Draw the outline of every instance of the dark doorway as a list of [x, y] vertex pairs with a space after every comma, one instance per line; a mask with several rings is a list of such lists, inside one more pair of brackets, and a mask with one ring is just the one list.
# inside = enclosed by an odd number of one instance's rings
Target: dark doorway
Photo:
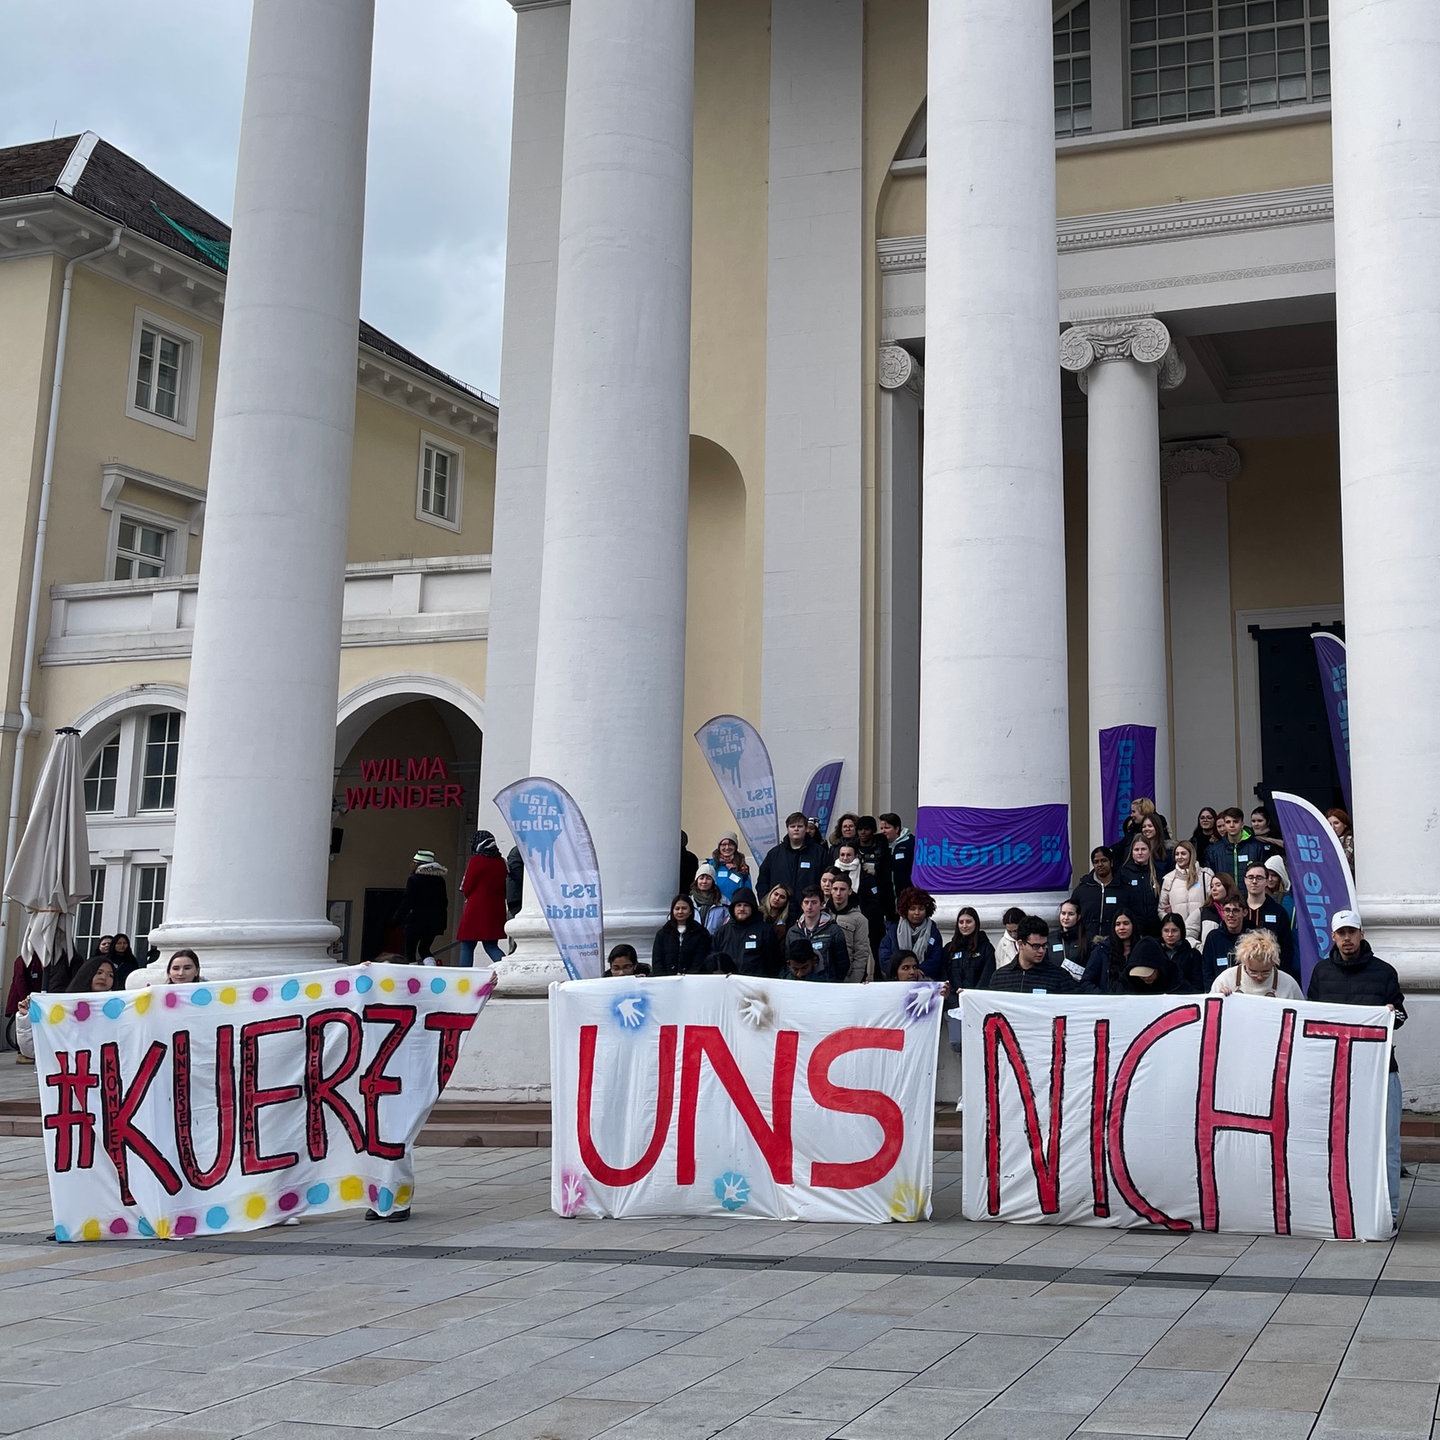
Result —
[[404, 889], [366, 887], [365, 891], [362, 924], [361, 961], [371, 961], [384, 952], [404, 955], [403, 929], [393, 922], [404, 898]]
[[1267, 801], [1273, 790], [1297, 794], [1323, 810], [1345, 804], [1333, 755], [1330, 734], [1311, 633], [1322, 628], [1343, 636], [1343, 627], [1337, 622], [1290, 628], [1264, 629], [1253, 625], [1249, 631], [1258, 649], [1262, 778], [1256, 794]]

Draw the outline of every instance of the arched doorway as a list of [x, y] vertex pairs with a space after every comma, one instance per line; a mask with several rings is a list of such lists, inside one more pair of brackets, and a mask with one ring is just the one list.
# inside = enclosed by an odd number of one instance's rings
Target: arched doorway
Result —
[[450, 899], [449, 926], [434, 944], [441, 959], [454, 959], [449, 950], [459, 916], [459, 885], [476, 823], [483, 717], [483, 704], [461, 686], [433, 677], [393, 677], [352, 692], [341, 705], [337, 730], [335, 795], [328, 894], [330, 919], [342, 930], [336, 957], [353, 964], [398, 951], [394, 920], [414, 853], [429, 850], [448, 871]]

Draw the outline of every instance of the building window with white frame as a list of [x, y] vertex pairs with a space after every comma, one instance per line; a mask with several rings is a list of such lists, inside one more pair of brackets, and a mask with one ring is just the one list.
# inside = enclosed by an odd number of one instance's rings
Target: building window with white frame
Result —
[[197, 332], [137, 308], [133, 336], [126, 407], [126, 415], [194, 439], [195, 432], [201, 339]]
[[180, 714], [174, 710], [150, 714], [147, 725], [138, 809], [142, 811], [173, 810], [180, 743]]
[[174, 542], [175, 531], [138, 518], [121, 514], [117, 521], [110, 578], [117, 580], [150, 579], [162, 577], [170, 571], [171, 548]]
[[103, 930], [106, 873], [105, 866], [91, 866], [89, 873], [91, 894], [80, 901], [77, 907], [72, 948], [72, 958], [88, 958], [93, 952]]
[[463, 451], [422, 432], [419, 470], [417, 484], [417, 518], [455, 530], [460, 530], [463, 475]]
[[1129, 114], [1132, 127], [1173, 123], [1329, 100], [1328, 0], [1147, 0], [1128, 0], [1129, 50]]
[[120, 751], [120, 733], [117, 729], [98, 751], [85, 772], [83, 790], [87, 815], [114, 812]]
[[1082, 1], [1054, 22], [1054, 133], [1057, 138], [1091, 133], [1092, 127], [1091, 96], [1090, 0]]
[[142, 964], [146, 963], [149, 933], [163, 922], [167, 874], [167, 866], [163, 864], [144, 864], [136, 867], [135, 874], [136, 879], [132, 947]]

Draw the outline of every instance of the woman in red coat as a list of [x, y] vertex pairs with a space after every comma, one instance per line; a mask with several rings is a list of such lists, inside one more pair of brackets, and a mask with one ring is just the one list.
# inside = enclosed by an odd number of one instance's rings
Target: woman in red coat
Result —
[[504, 938], [507, 913], [505, 899], [507, 868], [491, 831], [476, 831], [470, 858], [461, 883], [464, 906], [456, 934], [461, 950], [461, 966], [472, 967], [477, 943], [481, 945], [492, 962], [498, 962], [504, 954], [497, 942]]

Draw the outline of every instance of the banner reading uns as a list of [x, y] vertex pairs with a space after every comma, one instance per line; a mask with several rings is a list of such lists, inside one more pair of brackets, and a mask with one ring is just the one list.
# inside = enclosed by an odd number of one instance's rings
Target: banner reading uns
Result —
[[840, 986], [733, 976], [557, 984], [550, 991], [553, 1135], [552, 1206], [562, 1216], [708, 1215], [851, 1222], [920, 1219], [929, 1217], [933, 1159], [933, 1111], [942, 986], [931, 983]]

